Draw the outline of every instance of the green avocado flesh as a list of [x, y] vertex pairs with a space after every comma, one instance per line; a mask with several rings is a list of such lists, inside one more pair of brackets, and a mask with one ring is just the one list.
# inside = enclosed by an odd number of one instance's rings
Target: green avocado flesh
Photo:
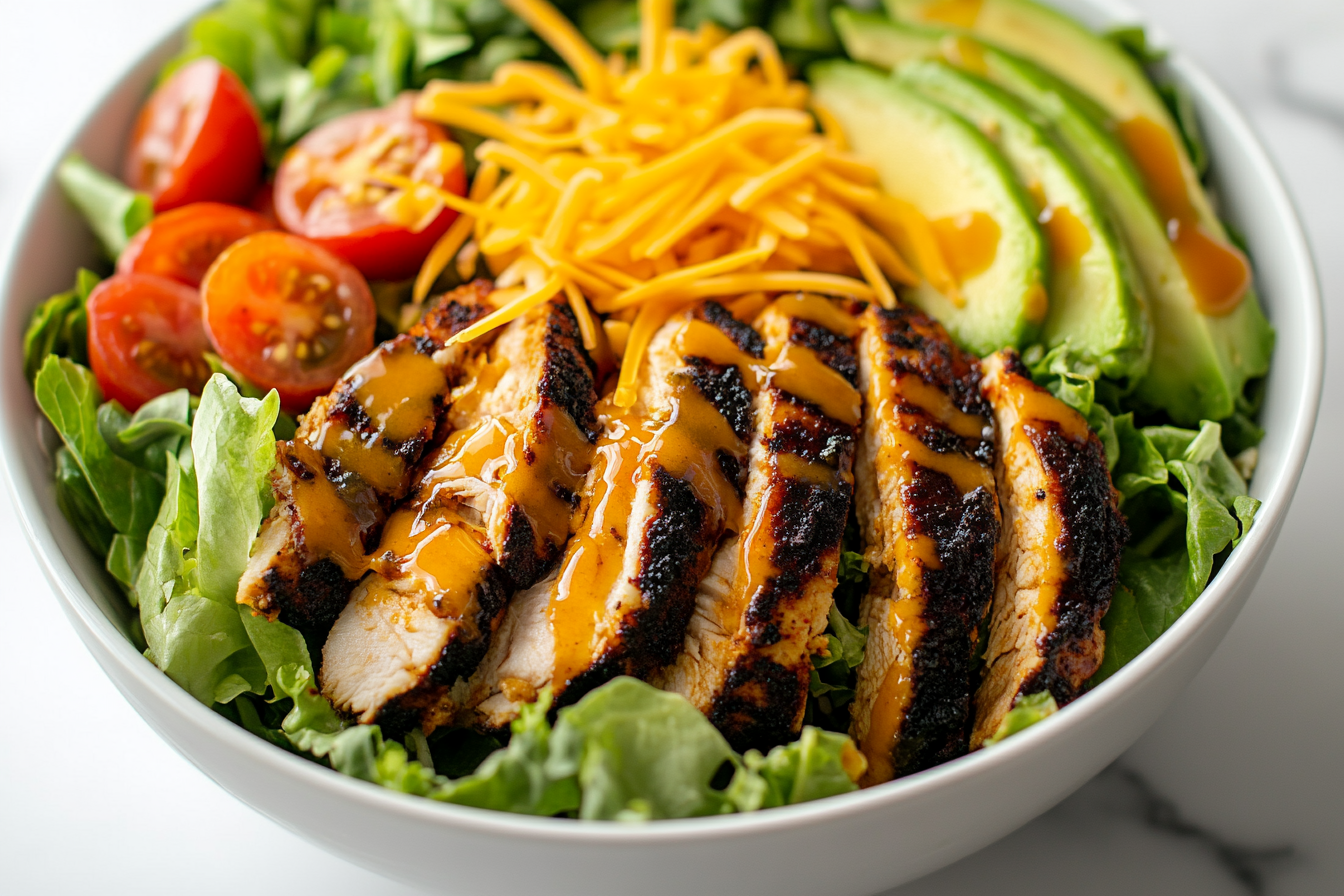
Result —
[[974, 124], [998, 146], [1020, 181], [1035, 198], [1050, 250], [1049, 309], [1040, 338], [1049, 350], [1065, 344], [1070, 358], [1117, 380], [1137, 381], [1146, 370], [1149, 356], [1149, 328], [1145, 310], [1133, 290], [1130, 262], [1085, 179], [1044, 130], [1030, 120], [1028, 110], [1010, 94], [974, 76], [940, 61], [916, 61], [899, 67], [896, 80], [953, 111]]
[[871, 69], [844, 61], [815, 64], [809, 71], [815, 101], [834, 115], [853, 151], [878, 169], [884, 191], [911, 203], [930, 222], [965, 220], [967, 215], [987, 215], [999, 232], [987, 267], [966, 277], [961, 284], [964, 303], [958, 304], [926, 283], [904, 294], [904, 298], [937, 318], [960, 344], [977, 353], [988, 354], [1003, 347], [1028, 345], [1038, 335], [1043, 305], [1045, 244], [1029, 199], [1016, 182], [1007, 162], [984, 135], [959, 116]]
[[1266, 373], [1274, 337], [1252, 290], [1231, 314], [1217, 318], [1198, 311], [1192, 288], [1167, 237], [1166, 227], [1146, 193], [1142, 177], [1112, 132], [1113, 122], [1101, 106], [1035, 64], [993, 46], [950, 31], [919, 27], [840, 9], [835, 14], [836, 26], [851, 57], [890, 69], [915, 60], [941, 59], [969, 70], [1022, 100], [1037, 119], [1048, 125], [1063, 151], [1084, 172], [1129, 250], [1140, 276], [1135, 288], [1146, 302], [1153, 329], [1152, 354], [1148, 371], [1136, 388], [1138, 401], [1166, 411], [1178, 423], [1189, 425], [1203, 419], [1219, 420], [1231, 415], [1247, 380]]

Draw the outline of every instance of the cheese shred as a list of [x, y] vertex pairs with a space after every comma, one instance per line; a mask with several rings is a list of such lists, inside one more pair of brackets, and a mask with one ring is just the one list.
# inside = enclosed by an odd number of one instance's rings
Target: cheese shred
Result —
[[[752, 27], [730, 35], [710, 23], [693, 32], [675, 27], [673, 0], [640, 0], [639, 64], [600, 56], [569, 21], [545, 0], [502, 0], [572, 69], [578, 88], [562, 72], [538, 63], [512, 62], [498, 67], [490, 84], [430, 83], [415, 104], [416, 115], [483, 136], [475, 155], [481, 164], [468, 199], [437, 191], [436, 197], [461, 215], [431, 252], [414, 286], [417, 302], [464, 246], [480, 253], [498, 280], [497, 310], [453, 337], [458, 342], [475, 339], [559, 294], [569, 301], [590, 350], [619, 323], [628, 327], [614, 401], [624, 408], [635, 402], [641, 362], [653, 334], [677, 309], [707, 297], [732, 297], [743, 310], [760, 305], [771, 292], [806, 290], [895, 306], [893, 283], [916, 284], [916, 268], [936, 286], [947, 286], [947, 268], [927, 234], [879, 189], [876, 170], [849, 154], [840, 133], [824, 110], [810, 110], [807, 86], [790, 80], [776, 45], [766, 33]], [[428, 186], [376, 170], [373, 179], [403, 189]], [[914, 269], [902, 252], [916, 252]], [[603, 323], [592, 312], [616, 315]]]

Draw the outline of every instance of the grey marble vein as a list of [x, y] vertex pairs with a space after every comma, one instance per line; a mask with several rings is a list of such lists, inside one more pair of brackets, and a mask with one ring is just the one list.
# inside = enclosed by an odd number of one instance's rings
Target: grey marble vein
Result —
[[1297, 855], [1296, 850], [1289, 844], [1264, 847], [1241, 844], [1225, 837], [1208, 827], [1197, 824], [1187, 819], [1173, 800], [1162, 794], [1140, 772], [1116, 762], [1103, 772], [1101, 778], [1117, 779], [1127, 787], [1135, 804], [1134, 809], [1142, 823], [1156, 831], [1186, 840], [1209, 851], [1220, 865], [1253, 896], [1266, 893], [1266, 873]]

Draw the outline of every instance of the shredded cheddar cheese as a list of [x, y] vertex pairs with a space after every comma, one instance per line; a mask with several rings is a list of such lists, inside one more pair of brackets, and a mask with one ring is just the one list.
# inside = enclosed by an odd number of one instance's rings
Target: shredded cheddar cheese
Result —
[[[955, 286], [932, 237], [877, 188], [877, 172], [847, 152], [837, 128], [823, 110], [809, 115], [807, 87], [789, 79], [773, 40], [757, 28], [729, 34], [710, 24], [691, 32], [673, 27], [673, 0], [640, 0], [641, 32], [639, 64], [628, 69], [624, 57], [602, 58], [546, 0], [503, 0], [570, 66], [580, 86], [552, 67], [524, 61], [501, 65], [489, 84], [432, 82], [416, 101], [416, 115], [484, 136], [475, 154], [481, 165], [467, 199], [433, 187], [434, 197], [461, 215], [432, 251], [415, 283], [415, 301], [423, 301], [436, 277], [460, 251], [480, 252], [497, 280], [496, 311], [455, 336], [455, 342], [475, 338], [559, 294], [572, 305], [589, 349], [603, 336], [623, 352], [615, 403], [627, 407], [634, 401], [637, 371], [652, 334], [678, 309], [703, 298], [733, 296], [744, 311], [764, 303], [766, 294], [800, 289], [896, 305], [892, 282], [915, 285], [920, 279], [901, 253], [906, 251], [935, 286]], [[409, 192], [428, 188], [394, 172], [373, 171], [378, 181]], [[600, 323], [592, 311], [612, 316]]]

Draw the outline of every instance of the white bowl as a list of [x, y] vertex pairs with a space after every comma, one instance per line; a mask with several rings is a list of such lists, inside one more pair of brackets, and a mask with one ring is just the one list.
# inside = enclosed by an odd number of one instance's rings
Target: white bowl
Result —
[[[1083, 699], [1001, 745], [889, 784], [805, 805], [740, 816], [631, 825], [531, 818], [433, 803], [345, 777], [269, 745], [199, 704], [141, 656], [127, 637], [131, 610], [55, 505], [47, 446], [40, 444], [39, 414], [21, 371], [20, 340], [30, 311], [43, 297], [69, 287], [75, 267], [96, 257], [84, 224], [63, 200], [50, 171], [39, 185], [9, 259], [0, 306], [6, 348], [0, 376], [0, 453], [26, 535], [69, 619], [102, 668], [155, 730], [206, 774], [247, 804], [335, 854], [395, 878], [437, 890], [503, 894], [677, 894], [873, 893], [932, 871], [991, 843], [1058, 802], [1118, 756], [1150, 726], [1199, 670], [1228, 630], [1259, 577], [1281, 527], [1304, 463], [1315, 420], [1323, 371], [1323, 330], [1318, 289], [1306, 242], [1285, 190], [1263, 149], [1231, 102], [1198, 68], [1176, 55], [1171, 66], [1194, 96], [1212, 153], [1226, 214], [1249, 239], [1266, 308], [1279, 336], [1261, 419], [1267, 432], [1251, 492], [1265, 503], [1254, 527], [1191, 609], [1149, 649]], [[180, 31], [167, 39], [115, 84], [68, 145], [107, 170], [116, 170], [124, 137], [155, 72], [180, 40]], [[1060, 2], [1093, 26], [1139, 18], [1127, 9], [1101, 0]]]

